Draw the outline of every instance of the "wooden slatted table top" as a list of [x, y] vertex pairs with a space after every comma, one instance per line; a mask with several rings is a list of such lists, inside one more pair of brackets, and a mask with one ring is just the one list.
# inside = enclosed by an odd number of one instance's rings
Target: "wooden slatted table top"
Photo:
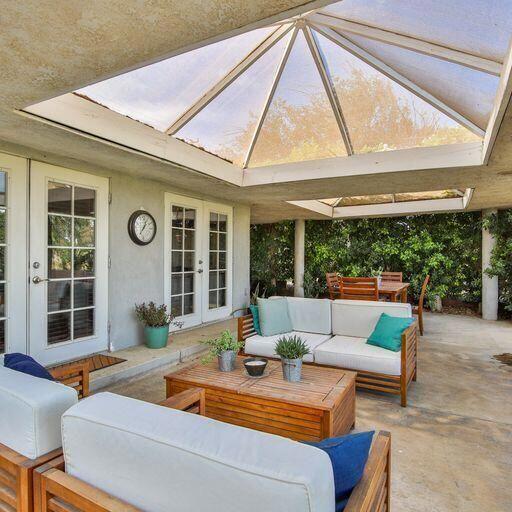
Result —
[[405, 282], [383, 281], [379, 284], [379, 292], [395, 292], [397, 293], [402, 291], [410, 286], [410, 283]]
[[356, 373], [344, 370], [303, 365], [301, 383], [288, 382], [283, 379], [280, 361], [269, 360], [263, 377], [255, 378], [248, 376], [243, 365], [243, 357], [238, 357], [235, 370], [231, 372], [220, 372], [216, 360], [206, 365], [200, 364], [165, 376], [166, 380], [191, 384], [208, 389], [215, 389], [227, 391], [242, 395], [253, 396], [299, 405], [303, 405], [328, 410], [332, 409], [343, 397], [345, 390], [356, 378]]

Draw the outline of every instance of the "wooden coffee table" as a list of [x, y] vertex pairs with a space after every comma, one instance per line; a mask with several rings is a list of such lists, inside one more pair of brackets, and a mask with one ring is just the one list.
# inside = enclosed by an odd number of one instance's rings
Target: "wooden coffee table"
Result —
[[190, 388], [197, 387], [205, 389], [206, 399], [205, 416], [218, 420], [298, 440], [315, 441], [347, 433], [355, 425], [355, 372], [307, 365], [303, 366], [301, 383], [284, 382], [280, 361], [269, 360], [264, 376], [260, 378], [252, 378], [248, 376], [243, 365], [243, 357], [238, 357], [235, 370], [231, 372], [219, 372], [216, 361], [206, 365], [199, 364], [165, 376], [167, 398]]

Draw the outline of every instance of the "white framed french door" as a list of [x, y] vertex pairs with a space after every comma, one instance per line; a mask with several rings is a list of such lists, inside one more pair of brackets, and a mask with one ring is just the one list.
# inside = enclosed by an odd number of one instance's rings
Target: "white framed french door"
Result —
[[28, 165], [26, 159], [19, 157], [0, 153], [0, 353], [17, 352], [25, 353], [27, 349], [27, 202]]
[[174, 194], [165, 193], [165, 283], [164, 290], [166, 301], [173, 315], [187, 328], [206, 322], [228, 317], [232, 309], [232, 208], [222, 205]]
[[44, 365], [84, 356], [108, 349], [108, 179], [39, 162], [31, 162], [30, 177], [30, 239], [29, 272], [30, 309], [29, 320], [29, 353]]

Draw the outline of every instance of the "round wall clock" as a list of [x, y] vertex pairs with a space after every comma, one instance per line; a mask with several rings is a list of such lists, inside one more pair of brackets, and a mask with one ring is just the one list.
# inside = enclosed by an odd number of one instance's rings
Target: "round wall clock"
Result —
[[129, 235], [133, 242], [139, 245], [147, 245], [152, 242], [155, 237], [157, 229], [156, 222], [153, 216], [144, 210], [136, 210], [130, 217], [128, 223], [128, 229]]

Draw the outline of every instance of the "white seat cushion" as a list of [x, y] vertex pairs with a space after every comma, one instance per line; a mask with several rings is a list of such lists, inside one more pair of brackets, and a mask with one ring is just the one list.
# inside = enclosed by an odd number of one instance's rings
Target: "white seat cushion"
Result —
[[245, 342], [245, 353], [252, 355], [272, 358], [273, 357], [277, 357], [275, 353], [275, 346], [278, 340], [283, 336], [287, 336], [296, 335], [301, 337], [306, 343], [310, 349], [311, 353], [303, 357], [304, 362], [314, 362], [314, 357], [313, 352], [315, 348], [330, 339], [333, 335], [329, 334], [321, 334], [293, 331], [293, 332], [266, 337], [258, 335], [250, 336]]
[[343, 336], [338, 335], [332, 338], [315, 349], [314, 355], [316, 364], [325, 364], [355, 370], [361, 370], [384, 374], [388, 375], [399, 376], [401, 372], [401, 351], [395, 352], [386, 349], [366, 344], [366, 338]]
[[0, 442], [15, 451], [31, 459], [35, 459], [61, 446], [61, 418], [63, 413], [78, 401], [77, 393], [74, 389], [59, 383], [39, 378], [6, 368], [1, 364], [0, 369]]
[[294, 331], [322, 334], [331, 334], [332, 330], [331, 317], [331, 300], [327, 299], [318, 299], [294, 297], [287, 297], [289, 315], [292, 323], [292, 327]]
[[328, 455], [319, 449], [280, 437], [232, 425], [207, 418], [108, 393], [100, 393], [84, 400], [66, 412], [63, 418], [63, 447], [66, 465], [66, 472], [145, 511], [164, 512], [171, 510], [182, 512], [214, 511], [233, 512], [334, 512], [334, 486], [332, 468]]
[[404, 303], [381, 302], [375, 301], [341, 300], [336, 300], [332, 302], [332, 331], [333, 335], [337, 335], [353, 337], [368, 338], [373, 331], [382, 313], [386, 313], [391, 316], [408, 318], [412, 317], [412, 309], [410, 304]]

